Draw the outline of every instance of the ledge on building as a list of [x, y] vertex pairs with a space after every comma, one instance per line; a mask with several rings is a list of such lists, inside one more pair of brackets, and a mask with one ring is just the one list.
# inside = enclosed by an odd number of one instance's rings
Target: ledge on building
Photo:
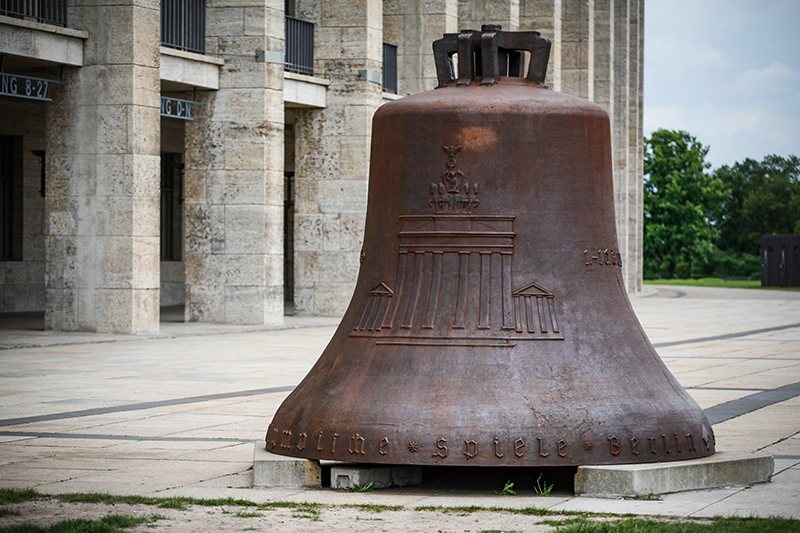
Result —
[[83, 66], [84, 58], [83, 51], [84, 41], [89, 38], [89, 32], [36, 22], [0, 15], [0, 40], [3, 44], [3, 54], [7, 56], [16, 56], [23, 59], [52, 65]]
[[286, 108], [325, 108], [327, 88], [330, 84], [329, 80], [301, 74], [285, 71], [284, 74], [284, 104]]
[[216, 57], [178, 50], [162, 46], [160, 49], [161, 53], [161, 60], [160, 75], [162, 83], [162, 89], [171, 90], [186, 90], [194, 88], [210, 90], [219, 90], [220, 67], [224, 64], [224, 60]]

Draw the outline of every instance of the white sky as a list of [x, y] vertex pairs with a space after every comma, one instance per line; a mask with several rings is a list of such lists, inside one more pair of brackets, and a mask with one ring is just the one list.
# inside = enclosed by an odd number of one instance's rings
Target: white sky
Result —
[[714, 168], [750, 157], [759, 160], [769, 154], [800, 156], [800, 0], [645, 0], [644, 131], [646, 136], [658, 128], [686, 130], [705, 146], [710, 147], [707, 159]]

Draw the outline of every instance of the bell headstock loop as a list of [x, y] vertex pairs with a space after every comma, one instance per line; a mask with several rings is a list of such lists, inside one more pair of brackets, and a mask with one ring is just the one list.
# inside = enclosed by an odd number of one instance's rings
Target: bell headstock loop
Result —
[[[551, 41], [535, 31], [513, 32], [503, 32], [500, 25], [483, 25], [481, 31], [471, 30], [463, 30], [457, 34], [447, 34], [433, 43], [434, 58], [436, 66], [439, 88], [457, 82], [457, 86], [468, 86], [474, 77], [481, 77], [481, 85], [494, 85], [499, 76], [521, 77], [540, 86], [544, 84], [551, 45]], [[523, 59], [525, 50], [531, 55], [526, 76]], [[458, 72], [456, 77], [453, 59], [454, 54], [458, 54]]]

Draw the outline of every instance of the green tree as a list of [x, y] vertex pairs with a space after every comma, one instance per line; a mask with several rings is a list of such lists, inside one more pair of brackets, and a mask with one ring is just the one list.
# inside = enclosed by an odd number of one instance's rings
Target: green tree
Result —
[[725, 198], [717, 225], [720, 232], [718, 246], [725, 253], [760, 255], [760, 238], [762, 234], [783, 234], [800, 233], [800, 158], [791, 154], [786, 158], [775, 155], [768, 155], [760, 162], [749, 159], [731, 166], [724, 166], [715, 171], [715, 176], [721, 179], [729, 193]]
[[645, 140], [644, 169], [645, 174], [644, 193], [644, 274], [646, 278], [686, 278], [693, 274], [706, 275], [711, 258], [717, 233], [713, 223], [719, 215], [726, 192], [720, 179], [705, 171], [711, 166], [705, 160], [708, 149], [687, 132], [659, 129]]
[[791, 154], [786, 158], [775, 155], [770, 155], [765, 157], [761, 164], [763, 171], [755, 176], [751, 194], [746, 197], [742, 205], [742, 235], [747, 253], [760, 254], [760, 238], [762, 234], [787, 234], [800, 233], [800, 158]]

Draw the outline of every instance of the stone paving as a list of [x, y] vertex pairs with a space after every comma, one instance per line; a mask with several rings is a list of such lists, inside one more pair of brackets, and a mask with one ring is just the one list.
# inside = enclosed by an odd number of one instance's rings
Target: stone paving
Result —
[[262, 440], [270, 418], [290, 389], [305, 375], [335, 330], [336, 319], [287, 317], [283, 329], [162, 322], [160, 334], [134, 336], [71, 334], [28, 330], [35, 316], [5, 317], [0, 324], [0, 488], [35, 488], [42, 493], [95, 492], [160, 496], [231, 497], [260, 502], [275, 500], [338, 504], [369, 503], [408, 506], [466, 506], [537, 507], [559, 510], [680, 516], [778, 516], [800, 518], [800, 292], [652, 287], [631, 299], [636, 313], [668, 367], [707, 413], [713, 417], [718, 451], [765, 452], [775, 456], [775, 474], [770, 484], [666, 495], [660, 501], [620, 500], [578, 497], [565, 492], [542, 498], [523, 487], [518, 496], [496, 496], [497, 487], [474, 487], [468, 482], [441, 490], [429, 485], [369, 493], [316, 490], [252, 488], [253, 442]]

